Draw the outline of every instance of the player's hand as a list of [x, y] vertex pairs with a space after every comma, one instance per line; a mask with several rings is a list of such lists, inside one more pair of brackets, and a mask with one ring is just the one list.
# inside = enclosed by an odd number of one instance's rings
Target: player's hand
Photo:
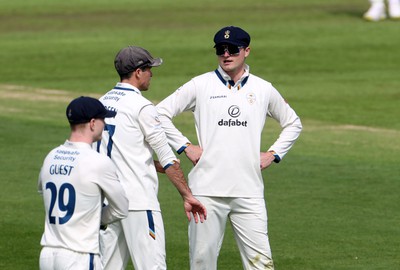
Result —
[[207, 211], [204, 205], [199, 201], [195, 198], [192, 195], [191, 197], [184, 200], [184, 206], [187, 217], [189, 222], [191, 221], [192, 215], [196, 224], [200, 220], [201, 224], [202, 223], [206, 220], [207, 216]]
[[197, 145], [190, 144], [190, 145], [186, 147], [184, 151], [186, 155], [193, 164], [194, 165], [196, 165], [200, 159], [203, 151], [201, 147]]
[[154, 162], [155, 167], [157, 172], [160, 173], [165, 173], [165, 171], [163, 167], [159, 161], [153, 160]]
[[260, 166], [261, 170], [263, 170], [269, 167], [275, 159], [275, 156], [270, 152], [261, 152], [260, 155]]

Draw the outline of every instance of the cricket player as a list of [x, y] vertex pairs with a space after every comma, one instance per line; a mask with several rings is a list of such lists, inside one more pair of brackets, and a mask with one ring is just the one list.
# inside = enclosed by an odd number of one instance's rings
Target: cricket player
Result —
[[[142, 92], [149, 89], [152, 75], [152, 67], [160, 66], [163, 61], [159, 58], [153, 58], [149, 52], [143, 48], [135, 46], [130, 46], [120, 50], [115, 59], [115, 67], [120, 77], [120, 81], [115, 87], [99, 99], [105, 107], [118, 113], [115, 118], [106, 119], [106, 124], [102, 139], [98, 149], [100, 153], [107, 155], [114, 161], [119, 176], [129, 199], [129, 212], [127, 218], [113, 224], [101, 233], [101, 254], [104, 267], [111, 270], [125, 269], [130, 255], [135, 270], [166, 269], [166, 257], [164, 228], [161, 211], [158, 199], [158, 181], [157, 172], [164, 172], [179, 191], [182, 197], [187, 218], [195, 223], [199, 221], [203, 222], [206, 217], [206, 209], [192, 194], [187, 184], [178, 160], [167, 142], [166, 136], [161, 126], [157, 112], [152, 102], [142, 96]], [[153, 157], [154, 153], [158, 157], [158, 161], [154, 162]]]
[[[217, 270], [217, 259], [222, 243], [227, 220], [230, 220], [241, 257], [244, 269], [274, 269], [267, 228], [267, 213], [264, 197], [264, 184], [261, 171], [274, 163], [280, 162], [292, 146], [300, 134], [302, 127], [299, 117], [274, 87], [268, 82], [249, 72], [249, 66], [244, 62], [250, 54], [250, 35], [239, 27], [230, 26], [220, 29], [214, 36], [215, 49], [219, 65], [215, 70], [195, 77], [175, 91], [156, 106], [164, 129], [172, 147], [180, 153], [184, 152], [195, 166], [188, 175], [190, 189], [196, 198], [204, 204], [207, 209], [207, 222], [194, 226], [193, 221], [189, 225], [190, 270]], [[172, 124], [172, 118], [185, 111], [193, 111], [199, 146], [194, 145]], [[275, 119], [282, 128], [279, 138], [270, 146], [261, 145], [261, 136], [267, 117]]]
[[[64, 144], [57, 147], [50, 152], [45, 159], [39, 175], [38, 188], [39, 193], [43, 195], [45, 212], [45, 228], [41, 241], [42, 249], [40, 255], [40, 270], [77, 270], [102, 269], [99, 253], [99, 234], [100, 226], [114, 222], [127, 216], [128, 210], [128, 200], [117, 176], [116, 168], [110, 159], [92, 149], [92, 143], [101, 139], [105, 118], [114, 117], [116, 113], [105, 109], [97, 99], [89, 97], [80, 97], [75, 99], [68, 105], [66, 113], [71, 129], [71, 134]], [[102, 208], [104, 198], [108, 200], [108, 205]]]

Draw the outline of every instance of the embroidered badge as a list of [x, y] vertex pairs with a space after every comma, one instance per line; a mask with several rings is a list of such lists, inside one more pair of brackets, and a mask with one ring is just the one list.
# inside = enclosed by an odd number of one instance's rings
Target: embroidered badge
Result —
[[231, 31], [227, 30], [226, 29], [224, 37], [225, 39], [229, 39], [230, 37], [230, 32]]
[[252, 104], [256, 101], [256, 97], [254, 93], [248, 93], [246, 97], [249, 103]]

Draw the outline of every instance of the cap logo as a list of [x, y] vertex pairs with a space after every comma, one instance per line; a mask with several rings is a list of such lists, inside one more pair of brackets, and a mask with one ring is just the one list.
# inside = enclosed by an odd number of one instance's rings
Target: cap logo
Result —
[[72, 110], [70, 109], [68, 113], [68, 116], [69, 118], [72, 117]]
[[230, 30], [226, 30], [224, 36], [225, 39], [229, 39], [230, 37]]

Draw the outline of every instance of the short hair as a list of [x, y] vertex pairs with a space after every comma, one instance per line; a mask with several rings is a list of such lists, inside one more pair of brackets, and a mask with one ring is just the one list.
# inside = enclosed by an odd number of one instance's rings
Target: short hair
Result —
[[135, 70], [134, 70], [130, 72], [125, 74], [120, 74], [120, 79], [121, 81], [126, 79], [130, 79], [131, 78], [133, 73]]
[[121, 81], [126, 79], [130, 79], [133, 74], [137, 69], [142, 69], [140, 70], [145, 71], [145, 69], [151, 67], [148, 65], [142, 65], [144, 66], [140, 66], [135, 69], [132, 71], [128, 73], [120, 75], [120, 79]]

